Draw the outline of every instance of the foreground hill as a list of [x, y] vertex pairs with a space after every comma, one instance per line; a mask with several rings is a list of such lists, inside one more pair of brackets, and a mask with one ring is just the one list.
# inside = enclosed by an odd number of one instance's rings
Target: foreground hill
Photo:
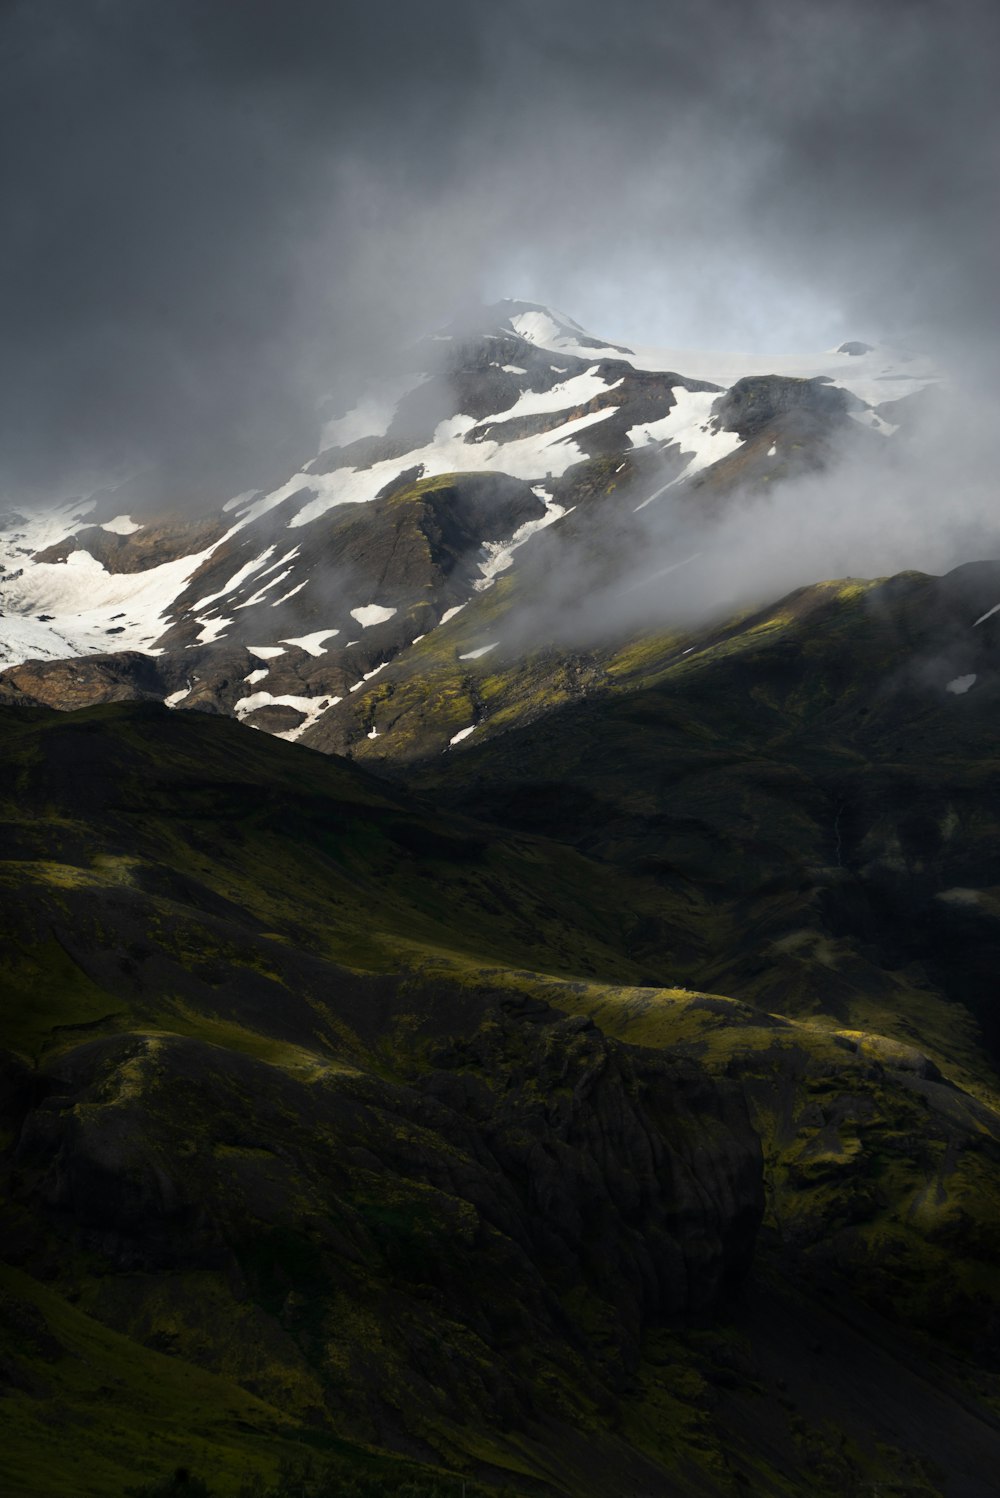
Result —
[[[567, 690], [567, 669], [557, 650], [539, 650], [517, 671], [440, 657], [423, 677], [420, 698], [401, 680], [382, 710], [399, 716], [394, 731], [365, 746], [364, 761], [432, 790], [452, 805], [550, 836], [623, 873], [641, 874], [659, 890], [667, 923], [631, 948], [638, 963], [656, 954], [650, 975], [739, 993], [765, 1008], [802, 1014], [817, 1010], [890, 1029], [907, 993], [901, 1024], [913, 1023], [917, 1004], [922, 1041], [940, 1040], [954, 1063], [961, 1055], [956, 1005], [974, 1014], [980, 1041], [996, 1063], [1000, 1042], [993, 976], [998, 958], [993, 903], [999, 765], [995, 741], [1000, 564], [979, 562], [938, 578], [913, 573], [882, 581], [823, 584], [797, 591], [775, 605], [697, 632], [653, 635], [577, 659], [587, 691]], [[425, 706], [470, 682], [488, 708], [476, 733], [442, 755], [439, 723]]]
[[[989, 670], [983, 643], [1000, 578], [987, 566], [941, 581], [909, 576], [877, 589], [817, 588], [680, 648], [670, 639], [616, 665], [595, 695], [520, 716], [480, 747], [424, 756], [421, 794], [219, 718], [138, 704], [59, 714], [27, 707], [4, 710], [4, 1222], [3, 1370], [9, 1491], [111, 1494], [184, 1461], [224, 1493], [303, 1450], [392, 1490], [444, 1470], [527, 1495], [860, 1493], [870, 1487], [980, 1498], [1000, 1460], [997, 1281], [1000, 1163], [995, 1034], [989, 1002], [996, 836]], [[927, 636], [948, 640], [946, 676], [902, 670], [902, 641], [922, 660]]]

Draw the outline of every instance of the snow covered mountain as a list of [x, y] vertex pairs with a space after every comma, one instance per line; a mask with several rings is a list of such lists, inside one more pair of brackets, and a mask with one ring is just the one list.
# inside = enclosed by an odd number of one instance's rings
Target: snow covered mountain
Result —
[[[410, 350], [393, 380], [360, 394], [355, 407], [326, 424], [322, 446], [276, 487], [238, 494], [214, 514], [155, 516], [129, 513], [113, 492], [38, 513], [3, 516], [0, 549], [0, 697], [72, 708], [100, 701], [139, 698], [231, 714], [254, 727], [343, 752], [364, 751], [387, 731], [370, 705], [382, 672], [421, 677], [422, 663], [442, 649], [457, 661], [479, 662], [499, 644], [497, 584], [539, 549], [539, 534], [549, 532], [543, 573], [572, 575], [582, 556], [615, 556], [625, 573], [644, 543], [640, 516], [648, 506], [712, 505], [825, 465], [833, 442], [879, 443], [892, 438], [936, 376], [928, 363], [857, 343], [810, 358], [779, 360], [632, 348], [596, 339], [570, 319], [535, 304], [509, 301], [481, 310]], [[523, 649], [538, 642], [523, 620], [511, 633]], [[445, 739], [461, 744], [476, 722]]]

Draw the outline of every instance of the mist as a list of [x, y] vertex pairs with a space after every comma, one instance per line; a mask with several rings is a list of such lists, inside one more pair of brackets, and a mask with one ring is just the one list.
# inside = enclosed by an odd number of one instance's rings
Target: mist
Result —
[[677, 542], [702, 553], [689, 581], [676, 587], [681, 611], [705, 617], [727, 599], [742, 603], [767, 602], [798, 585], [829, 578], [878, 577], [909, 569], [941, 574], [967, 560], [1000, 557], [1000, 515], [996, 501], [996, 446], [984, 405], [957, 386], [936, 392], [912, 429], [885, 438], [846, 430], [826, 469], [776, 485], [773, 494], [732, 494], [722, 514], [703, 523], [697, 515], [651, 518], [646, 541], [653, 551], [678, 527]]
[[399, 350], [471, 300], [517, 295], [548, 302], [614, 340], [783, 352], [902, 333], [981, 386], [995, 381], [999, 11], [985, 0], [893, 4], [630, 0], [612, 9], [584, 0], [414, 5], [296, 0], [208, 6], [193, 0], [20, 0], [0, 13], [3, 202], [0, 495], [21, 504], [131, 479], [137, 494], [199, 508], [272, 477], [290, 451], [309, 451], [326, 416], [349, 405], [369, 374], [391, 368]]
[[[701, 486], [701, 479], [675, 478], [679, 457], [674, 450], [648, 461], [626, 490], [593, 507], [560, 539], [555, 528], [516, 556], [518, 601], [505, 620], [502, 647], [516, 654], [550, 641], [565, 647], [596, 647], [652, 629], [686, 631], [725, 620], [742, 610], [769, 605], [796, 588], [829, 579], [871, 579], [913, 570], [940, 575], [968, 561], [1000, 559], [1000, 508], [997, 503], [998, 451], [990, 399], [957, 380], [928, 392], [910, 424], [888, 437], [869, 431], [845, 417], [822, 467], [775, 481]], [[557, 562], [549, 562], [549, 547], [558, 549]]]

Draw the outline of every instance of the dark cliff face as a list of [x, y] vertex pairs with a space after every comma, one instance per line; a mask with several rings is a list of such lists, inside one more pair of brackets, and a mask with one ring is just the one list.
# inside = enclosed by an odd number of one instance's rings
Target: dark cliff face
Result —
[[744, 441], [754, 436], [767, 425], [791, 412], [835, 422], [843, 418], [850, 410], [863, 408], [863, 403], [844, 390], [822, 379], [801, 379], [775, 375], [747, 377], [739, 380], [712, 405], [713, 420], [719, 429], [736, 432]]

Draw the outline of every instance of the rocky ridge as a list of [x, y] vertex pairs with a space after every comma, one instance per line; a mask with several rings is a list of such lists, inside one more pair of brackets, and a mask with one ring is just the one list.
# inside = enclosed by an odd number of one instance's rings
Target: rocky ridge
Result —
[[500, 302], [406, 352], [388, 396], [363, 395], [355, 411], [328, 423], [321, 451], [278, 487], [245, 493], [204, 518], [131, 516], [128, 487], [42, 516], [9, 517], [0, 569], [0, 651], [11, 664], [0, 676], [4, 699], [67, 707], [128, 697], [235, 715], [256, 728], [352, 752], [380, 728], [371, 709], [371, 681], [386, 669], [421, 664], [414, 649], [462, 610], [470, 633], [497, 614], [495, 588], [538, 549], [538, 535], [548, 533], [547, 568], [568, 578], [596, 552], [626, 575], [644, 540], [634, 513], [669, 488], [671, 504], [724, 505], [732, 493], [775, 483], [828, 461], [834, 443], [880, 441], [899, 423], [877, 415], [889, 396], [912, 402], [915, 377], [882, 352], [826, 355], [817, 375], [748, 375], [727, 384], [671, 372], [661, 357], [603, 343], [547, 308]]

